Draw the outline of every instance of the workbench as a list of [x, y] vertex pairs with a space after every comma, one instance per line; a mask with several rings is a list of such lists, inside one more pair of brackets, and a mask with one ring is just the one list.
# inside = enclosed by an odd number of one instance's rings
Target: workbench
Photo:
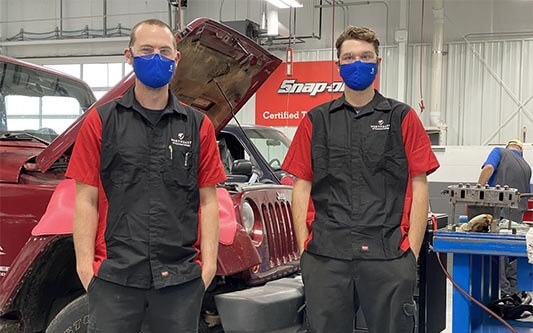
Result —
[[[518, 261], [518, 290], [533, 291], [533, 265], [527, 262], [525, 235], [498, 234], [450, 231], [444, 229], [435, 231], [433, 239], [433, 251], [452, 254], [453, 279], [468, 293], [485, 305], [491, 301], [499, 298], [498, 292], [499, 288], [499, 256], [505, 256], [516, 257]], [[453, 294], [452, 321], [452, 333], [482, 333], [510, 332], [507, 328], [498, 321], [492, 318], [484, 311], [454, 288]], [[508, 321], [519, 333], [533, 333], [533, 322]]]

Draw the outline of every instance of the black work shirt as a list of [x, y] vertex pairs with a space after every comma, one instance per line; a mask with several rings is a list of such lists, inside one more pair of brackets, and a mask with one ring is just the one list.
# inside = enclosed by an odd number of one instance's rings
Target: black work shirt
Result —
[[399, 257], [409, 246], [407, 235], [409, 228], [409, 218], [412, 200], [411, 178], [421, 173], [430, 173], [438, 167], [438, 163], [432, 151], [429, 139], [416, 113], [406, 104], [384, 97], [376, 91], [372, 101], [358, 112], [342, 97], [316, 107], [309, 112], [298, 128], [282, 167], [287, 172], [312, 183], [311, 197], [316, 213], [307, 220], [309, 236], [306, 242], [306, 250], [313, 253], [339, 259], [383, 259]]
[[[142, 108], [135, 99], [132, 87], [123, 97], [103, 105], [89, 114], [79, 134], [69, 167], [67, 176], [94, 186], [99, 186], [98, 221], [94, 269], [97, 277], [122, 285], [143, 288], [159, 288], [184, 283], [201, 276], [201, 269], [198, 259], [199, 238], [198, 229], [199, 187], [199, 161], [202, 124], [211, 123], [202, 113], [179, 103], [171, 93], [167, 107], [162, 111], [158, 121], [151, 121], [146, 109]], [[216, 150], [209, 149], [212, 163], [203, 169], [213, 168], [212, 185], [224, 180], [224, 173], [216, 147], [212, 124], [210, 128], [213, 133], [210, 137]], [[96, 177], [90, 176], [97, 167]]]

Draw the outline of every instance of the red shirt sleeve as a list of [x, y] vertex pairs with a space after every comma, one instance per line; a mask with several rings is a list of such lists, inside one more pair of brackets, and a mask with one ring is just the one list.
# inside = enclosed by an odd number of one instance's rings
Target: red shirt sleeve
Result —
[[209, 118], [205, 115], [200, 128], [200, 147], [198, 175], [198, 183], [200, 188], [212, 186], [217, 184], [226, 180], [226, 176], [224, 170], [221, 160], [217, 142], [213, 125]]
[[409, 173], [411, 178], [422, 173], [430, 174], [436, 170], [440, 165], [436, 157], [431, 148], [431, 143], [427, 134], [418, 116], [412, 108], [402, 122], [402, 129], [403, 141], [408, 163]]
[[312, 181], [313, 175], [311, 155], [312, 125], [310, 118], [306, 115], [302, 120], [298, 127], [292, 142], [282, 165], [282, 169], [298, 178], [310, 181]]
[[98, 187], [100, 179], [100, 163], [102, 132], [102, 123], [99, 115], [96, 109], [91, 109], [88, 113], [77, 136], [76, 140], [66, 173], [66, 177], [71, 178], [83, 183], [96, 187]]

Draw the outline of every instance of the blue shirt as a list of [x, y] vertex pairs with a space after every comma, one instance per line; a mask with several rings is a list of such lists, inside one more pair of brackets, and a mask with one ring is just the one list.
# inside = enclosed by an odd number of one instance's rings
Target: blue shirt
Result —
[[[494, 171], [489, 179], [487, 183], [492, 187], [496, 185], [496, 179], [497, 169], [499, 165], [501, 157], [501, 150], [506, 148], [496, 147], [490, 153], [486, 160], [482, 166], [482, 168], [486, 165], [492, 165], [494, 169]], [[523, 154], [517, 150], [511, 149], [512, 152], [521, 157], [523, 157]], [[527, 192], [531, 192], [531, 186], [529, 183], [529, 191]]]

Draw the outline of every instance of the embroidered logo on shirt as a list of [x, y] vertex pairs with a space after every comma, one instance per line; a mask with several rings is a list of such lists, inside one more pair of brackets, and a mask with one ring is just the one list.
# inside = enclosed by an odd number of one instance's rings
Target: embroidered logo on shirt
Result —
[[185, 136], [185, 134], [181, 132], [177, 134], [177, 139], [175, 138], [171, 138], [170, 140], [172, 145], [188, 147], [188, 148], [191, 147], [192, 140], [184, 140]]
[[386, 124], [385, 125], [384, 120], [378, 120], [377, 124], [371, 125], [370, 124], [370, 128], [374, 131], [378, 131], [389, 130], [390, 128], [390, 124]]

